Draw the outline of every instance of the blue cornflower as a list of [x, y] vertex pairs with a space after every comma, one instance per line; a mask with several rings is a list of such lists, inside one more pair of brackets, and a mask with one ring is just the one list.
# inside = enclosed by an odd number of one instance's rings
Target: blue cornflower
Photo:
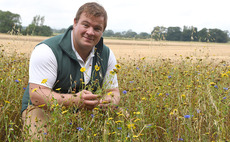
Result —
[[218, 86], [217, 85], [213, 86], [218, 89]]
[[170, 95], [168, 94], [170, 93], [166, 93], [166, 96]]
[[123, 128], [121, 127], [116, 128], [119, 130], [120, 130]]
[[127, 94], [127, 91], [125, 90], [124, 89], [123, 94]]
[[169, 78], [169, 79], [173, 77], [171, 75], [167, 77]]
[[135, 68], [138, 70], [141, 68], [137, 67]]
[[184, 115], [185, 118], [190, 118], [190, 115]]
[[227, 91], [229, 89], [227, 87], [223, 87], [223, 89]]
[[47, 133], [44, 133], [44, 135], [47, 135]]
[[26, 90], [26, 87], [23, 87], [23, 90]]
[[179, 138], [178, 141], [183, 141], [183, 138]]
[[94, 116], [94, 114], [91, 114], [92, 119]]
[[15, 82], [19, 83], [19, 80], [17, 79], [16, 78]]
[[77, 127], [78, 132], [79, 131], [83, 130], [83, 128], [79, 127]]
[[226, 99], [226, 97], [223, 97], [223, 99]]
[[135, 81], [129, 81], [129, 83], [133, 83]]
[[68, 123], [71, 125], [72, 125], [72, 122]]

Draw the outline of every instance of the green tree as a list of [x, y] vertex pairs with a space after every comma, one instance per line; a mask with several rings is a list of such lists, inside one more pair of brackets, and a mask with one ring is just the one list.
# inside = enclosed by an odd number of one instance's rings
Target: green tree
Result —
[[147, 39], [151, 37], [150, 36], [149, 34], [145, 32], [141, 32], [141, 33], [137, 35], [137, 38], [143, 39]]
[[122, 37], [122, 33], [121, 32], [117, 32], [113, 35], [116, 37]]
[[125, 37], [132, 38], [136, 37], [137, 33], [133, 31], [131, 29], [129, 30], [125, 33]]
[[20, 30], [22, 26], [21, 27], [20, 16], [19, 14], [15, 14], [8, 11], [5, 12], [0, 10], [0, 32], [2, 33], [6, 33], [13, 30], [17, 30], [15, 31], [16, 33], [18, 29]]
[[185, 26], [184, 27], [182, 34], [182, 41], [198, 41], [198, 35], [197, 28], [192, 26], [193, 27], [189, 27]]
[[179, 27], [168, 27], [167, 32], [166, 40], [173, 41], [180, 41], [181, 39], [181, 33], [182, 35], [181, 28]]
[[111, 37], [114, 36], [114, 32], [111, 30], [105, 30], [103, 34], [103, 36], [107, 37]]
[[204, 28], [198, 32], [198, 35], [199, 41], [204, 42], [208, 42], [209, 40], [209, 36], [208, 29]]
[[53, 33], [52, 29], [49, 26], [43, 25], [45, 20], [44, 16], [42, 17], [38, 15], [34, 17], [31, 24], [27, 27], [24, 34], [32, 35], [45, 36], [51, 36]]
[[156, 40], [157, 41], [161, 40], [165, 40], [166, 36], [166, 32], [167, 34], [166, 29], [168, 29], [162, 26], [160, 27], [161, 26], [157, 26], [155, 27], [154, 27], [153, 31], [151, 33], [152, 38]]
[[219, 29], [209, 29], [210, 38], [210, 42], [213, 42], [224, 43], [228, 42], [228, 35], [226, 30], [225, 32]]

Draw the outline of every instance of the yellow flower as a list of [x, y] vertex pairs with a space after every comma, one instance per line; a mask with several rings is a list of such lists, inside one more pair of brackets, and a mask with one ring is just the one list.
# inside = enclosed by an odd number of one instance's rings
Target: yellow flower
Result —
[[216, 85], [216, 83], [212, 82], [209, 84], [212, 86]]
[[136, 122], [140, 120], [139, 118], [138, 118], [133, 121]]
[[221, 74], [221, 77], [227, 77], [229, 76], [225, 73]]
[[113, 93], [111, 92], [110, 92], [106, 95], [111, 95]]
[[83, 66], [80, 70], [81, 72], [85, 72], [86, 70], [85, 66], [84, 68]]
[[64, 110], [66, 111], [62, 111], [62, 114], [64, 114], [68, 112], [68, 110]]
[[131, 123], [127, 125], [129, 129], [133, 129], [131, 128], [135, 129], [136, 128], [134, 124], [132, 123]]
[[173, 111], [173, 114], [177, 114], [178, 112], [177, 108], [176, 110], [175, 108]]
[[11, 102], [8, 101], [6, 101], [4, 102], [9, 104]]
[[140, 98], [143, 100], [147, 100], [146, 97], [142, 97], [144, 98]]
[[54, 103], [51, 107], [52, 110], [55, 106]]
[[139, 112], [135, 112], [133, 113], [139, 115], [141, 113]]
[[35, 118], [35, 122], [38, 122], [38, 118], [36, 116]]
[[41, 83], [44, 84], [46, 83], [48, 79], [43, 79]]
[[116, 72], [114, 71], [110, 71], [111, 76], [112, 75], [115, 75]]
[[108, 119], [108, 120], [112, 120], [114, 118], [111, 117], [109, 118]]
[[114, 69], [112, 70], [116, 73], [120, 72], [116, 69]]
[[120, 123], [124, 121], [119, 120], [117, 121], [114, 122], [116, 123]]
[[124, 116], [124, 114], [118, 114], [118, 116]]
[[36, 88], [32, 90], [32, 93], [36, 91], [38, 88]]
[[43, 105], [38, 105], [39, 108], [41, 108], [45, 106], [45, 104], [41, 104]]
[[186, 96], [187, 95], [183, 94], [182, 93], [181, 98], [186, 98]]
[[171, 112], [170, 113], [169, 115], [173, 115], [175, 113]]
[[139, 137], [137, 135], [133, 135], [134, 139], [135, 138]]
[[141, 60], [143, 60], [147, 57], [142, 57]]
[[94, 136], [97, 136], [97, 134], [94, 134]]
[[100, 67], [97, 65], [95, 65], [95, 70], [98, 71], [100, 70]]
[[113, 133], [108, 133], [108, 135], [112, 135], [116, 133], [117, 132], [111, 132]]
[[121, 69], [121, 66], [118, 64], [117, 64], [114, 66], [118, 69]]
[[59, 91], [62, 89], [60, 88], [55, 89], [58, 91]]

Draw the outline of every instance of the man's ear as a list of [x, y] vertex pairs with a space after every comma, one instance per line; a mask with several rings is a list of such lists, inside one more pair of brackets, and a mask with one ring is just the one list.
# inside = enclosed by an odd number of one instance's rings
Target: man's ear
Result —
[[77, 22], [76, 18], [74, 18], [74, 26], [76, 26]]

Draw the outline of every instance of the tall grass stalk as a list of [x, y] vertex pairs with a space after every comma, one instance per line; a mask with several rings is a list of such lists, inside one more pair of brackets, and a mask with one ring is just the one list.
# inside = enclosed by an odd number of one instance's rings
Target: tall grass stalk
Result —
[[[181, 57], [175, 60], [159, 58], [155, 59], [150, 59], [142, 58], [133, 60], [131, 59], [119, 59], [118, 63], [123, 67], [119, 70], [118, 75], [121, 97], [121, 101], [118, 109], [114, 110], [101, 111], [98, 107], [91, 111], [82, 110], [75, 114], [70, 110], [55, 103], [52, 107], [52, 112], [48, 121], [48, 133], [41, 132], [44, 141], [142, 141], [230, 141], [230, 97], [229, 93], [230, 85], [230, 64], [224, 61], [220, 62], [214, 62], [208, 58]], [[4, 45], [1, 45], [0, 58], [1, 58], [0, 67], [0, 129], [0, 141], [23, 141], [31, 138], [26, 131], [22, 133], [22, 122], [20, 113], [22, 96], [28, 81], [28, 56], [16, 53], [7, 56], [4, 50]]]

